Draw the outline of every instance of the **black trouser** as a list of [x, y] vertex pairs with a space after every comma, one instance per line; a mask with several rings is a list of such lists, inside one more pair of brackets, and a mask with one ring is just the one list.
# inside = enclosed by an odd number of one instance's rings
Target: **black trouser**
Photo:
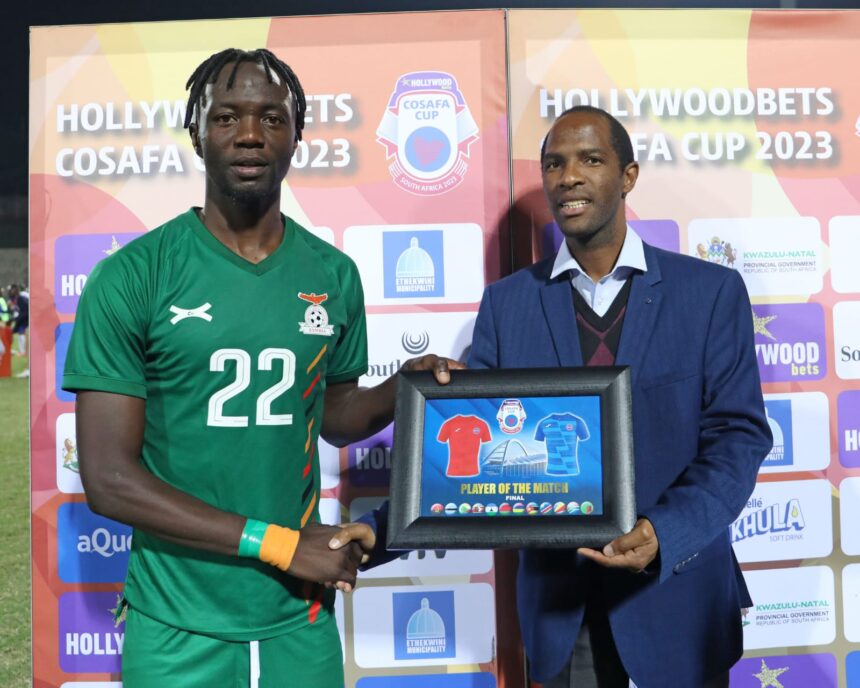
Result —
[[[585, 618], [570, 659], [560, 673], [554, 678], [543, 684], [545, 688], [628, 688], [630, 680], [619, 657], [605, 612], [594, 611], [586, 607]], [[705, 683], [701, 688], [729, 688], [729, 673], [728, 672]], [[638, 688], [648, 688], [646, 685]]]

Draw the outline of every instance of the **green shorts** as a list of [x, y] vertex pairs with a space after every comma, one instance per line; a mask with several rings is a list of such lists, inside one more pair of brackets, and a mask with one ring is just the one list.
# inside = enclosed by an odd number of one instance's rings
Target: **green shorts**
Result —
[[168, 626], [129, 608], [127, 613], [122, 662], [122, 679], [124, 688], [168, 688], [172, 686], [193, 688], [344, 688], [343, 662], [338, 632], [333, 617], [323, 616], [315, 623], [291, 633], [260, 641], [244, 642], [226, 641]]

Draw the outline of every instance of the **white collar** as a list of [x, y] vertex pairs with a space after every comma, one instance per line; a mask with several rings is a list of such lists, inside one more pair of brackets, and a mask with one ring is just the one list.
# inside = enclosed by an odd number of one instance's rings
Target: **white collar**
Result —
[[[627, 268], [643, 272], [647, 272], [647, 267], [642, 240], [628, 223], [625, 239], [615, 265], [609, 275], [613, 274], [620, 268]], [[554, 278], [565, 271], [572, 270], [574, 278], [579, 274], [586, 274], [578, 262], [571, 254], [566, 241], [562, 241], [554, 262], [550, 278]]]

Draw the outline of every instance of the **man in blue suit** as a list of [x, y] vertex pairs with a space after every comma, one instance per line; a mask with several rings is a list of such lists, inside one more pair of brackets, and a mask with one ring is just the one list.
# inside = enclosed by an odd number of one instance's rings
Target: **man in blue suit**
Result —
[[712, 688], [728, 686], [728, 669], [742, 655], [742, 609], [752, 604], [730, 544], [728, 527], [743, 508], [754, 486], [759, 466], [771, 447], [754, 351], [751, 308], [742, 280], [735, 271], [647, 246], [625, 222], [625, 196], [633, 190], [639, 173], [628, 135], [620, 123], [602, 110], [580, 106], [560, 115], [548, 133], [541, 156], [543, 185], [550, 208], [565, 239], [557, 254], [486, 288], [476, 324], [468, 366], [477, 368], [627, 365], [631, 367], [637, 508], [640, 517], [633, 530], [596, 551], [522, 550], [517, 584], [519, 617], [532, 677], [549, 688], [627, 688], [630, 679], [640, 688]]

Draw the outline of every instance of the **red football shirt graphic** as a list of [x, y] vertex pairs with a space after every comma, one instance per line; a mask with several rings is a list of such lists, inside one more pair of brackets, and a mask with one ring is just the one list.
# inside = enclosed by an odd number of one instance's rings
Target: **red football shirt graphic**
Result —
[[449, 458], [446, 475], [450, 477], [468, 477], [477, 476], [480, 472], [478, 461], [481, 443], [491, 441], [490, 429], [485, 421], [475, 416], [466, 416], [458, 415], [447, 420], [440, 428], [437, 438], [440, 443], [448, 443], [449, 449]]

